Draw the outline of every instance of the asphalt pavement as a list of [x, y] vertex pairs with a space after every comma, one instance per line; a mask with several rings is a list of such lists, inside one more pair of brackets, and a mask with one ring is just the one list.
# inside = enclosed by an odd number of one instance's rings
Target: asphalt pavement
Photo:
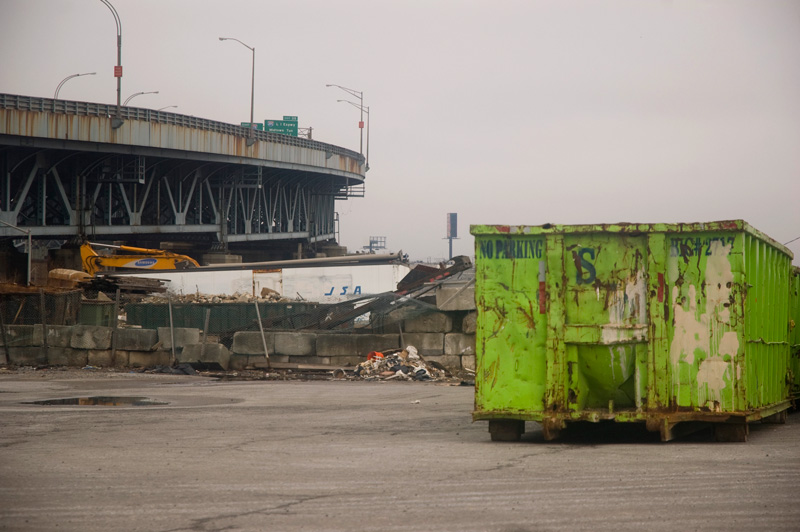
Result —
[[[210, 378], [129, 373], [49, 372], [0, 374], [0, 530], [169, 531], [270, 530], [279, 531], [489, 531], [634, 530], [673, 531], [745, 530], [800, 531], [800, 414], [790, 415], [786, 425], [753, 424], [748, 443], [714, 443], [709, 430], [667, 444], [637, 425], [599, 425], [567, 431], [559, 442], [545, 442], [535, 422], [519, 443], [490, 442], [486, 422], [471, 422], [474, 388], [446, 383], [322, 381], [218, 381]], [[33, 401], [80, 398], [141, 397], [160, 404], [107, 406], [28, 404]]]

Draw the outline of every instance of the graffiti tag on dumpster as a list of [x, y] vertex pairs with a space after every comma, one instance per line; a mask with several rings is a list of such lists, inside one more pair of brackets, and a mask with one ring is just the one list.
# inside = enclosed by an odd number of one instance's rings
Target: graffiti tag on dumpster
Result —
[[670, 238], [670, 257], [676, 257], [711, 256], [719, 254], [727, 255], [727, 247], [733, 245], [734, 241], [734, 237], [715, 237], [702, 239], [697, 237], [693, 238]]
[[577, 284], [591, 284], [596, 278], [596, 269], [593, 263], [587, 261], [587, 257], [594, 261], [596, 254], [595, 248], [582, 248], [576, 252], [572, 252], [577, 272], [576, 279]]
[[543, 239], [533, 240], [529, 239], [523, 240], [502, 239], [490, 240], [481, 240], [478, 251], [481, 258], [492, 259], [541, 259], [544, 254], [545, 243]]

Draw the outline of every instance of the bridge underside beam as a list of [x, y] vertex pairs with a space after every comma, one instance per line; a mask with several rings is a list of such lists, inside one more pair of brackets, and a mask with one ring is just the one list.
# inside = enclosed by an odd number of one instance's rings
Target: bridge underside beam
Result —
[[[127, 149], [131, 153], [114, 153], [104, 150], [64, 149], [38, 146], [19, 146], [8, 143], [0, 146], [0, 220], [32, 232], [34, 237], [63, 238], [82, 236], [126, 240], [138, 235], [157, 235], [160, 240], [178, 239], [222, 245], [287, 240], [313, 242], [333, 238], [336, 231], [334, 201], [356, 195], [363, 196], [363, 182], [339, 175], [317, 172], [251, 160], [233, 159], [203, 160], [180, 153], [170, 154], [164, 149], [159, 157], [146, 150]], [[20, 238], [20, 232], [0, 224], [0, 237]]]

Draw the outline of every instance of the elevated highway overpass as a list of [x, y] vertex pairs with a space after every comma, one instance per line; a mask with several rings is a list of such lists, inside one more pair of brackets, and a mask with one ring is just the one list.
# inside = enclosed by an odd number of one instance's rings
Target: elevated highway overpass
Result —
[[152, 244], [167, 241], [191, 242], [195, 249], [274, 250], [266, 255], [281, 258], [291, 249], [333, 239], [337, 230], [334, 200], [364, 195], [365, 159], [357, 152], [313, 140], [254, 130], [254, 141], [247, 138], [252, 132], [245, 127], [179, 114], [139, 108], [5, 94], [0, 94], [0, 222], [0, 239], [25, 237], [13, 225], [40, 239], [71, 239], [78, 237]]

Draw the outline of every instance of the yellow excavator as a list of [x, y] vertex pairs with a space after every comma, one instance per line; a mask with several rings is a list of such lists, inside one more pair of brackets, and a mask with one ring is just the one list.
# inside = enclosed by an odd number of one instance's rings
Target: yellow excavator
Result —
[[[159, 270], [178, 270], [199, 267], [198, 263], [191, 257], [163, 250], [142, 248], [122, 245], [113, 245], [85, 242], [81, 247], [81, 257], [84, 271], [93, 276], [97, 273], [108, 269]], [[117, 253], [110, 255], [99, 255], [95, 248], [115, 249]]]

